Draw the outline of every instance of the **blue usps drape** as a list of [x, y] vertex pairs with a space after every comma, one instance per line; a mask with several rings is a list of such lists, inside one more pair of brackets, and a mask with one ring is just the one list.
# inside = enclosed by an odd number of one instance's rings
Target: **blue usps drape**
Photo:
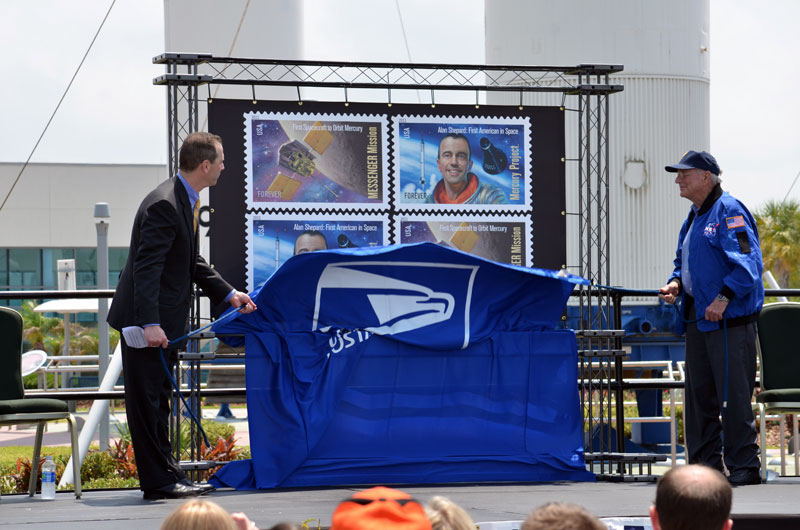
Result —
[[260, 310], [216, 325], [216, 333], [242, 333], [246, 346], [246, 379], [252, 460], [229, 463], [212, 478], [213, 484], [243, 489], [364, 483], [437, 483], [450, 482], [592, 480], [584, 465], [582, 425], [578, 401], [576, 341], [572, 331], [554, 329], [573, 286], [586, 280], [553, 272], [502, 265], [430, 243], [415, 245], [309, 253], [290, 258], [254, 296]]

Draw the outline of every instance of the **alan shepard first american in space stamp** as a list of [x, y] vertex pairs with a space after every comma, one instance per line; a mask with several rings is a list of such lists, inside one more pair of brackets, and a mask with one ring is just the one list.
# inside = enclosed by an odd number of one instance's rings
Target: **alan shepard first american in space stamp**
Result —
[[530, 209], [531, 154], [530, 149], [530, 123], [528, 118], [425, 116], [399, 116], [393, 118], [394, 178], [396, 205], [398, 209], [518, 211]]

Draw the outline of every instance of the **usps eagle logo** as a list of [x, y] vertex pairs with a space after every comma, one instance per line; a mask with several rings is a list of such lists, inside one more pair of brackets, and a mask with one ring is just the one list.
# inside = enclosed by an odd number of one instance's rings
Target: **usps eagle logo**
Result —
[[[469, 318], [473, 286], [479, 266], [448, 263], [414, 262], [386, 262], [365, 261], [329, 263], [322, 272], [317, 283], [312, 331], [328, 332], [332, 327], [348, 327], [354, 320], [363, 323], [358, 328], [380, 335], [396, 335], [440, 324], [448, 326], [442, 333], [463, 333], [463, 348], [469, 344]], [[346, 322], [337, 312], [344, 305], [347, 309]]]

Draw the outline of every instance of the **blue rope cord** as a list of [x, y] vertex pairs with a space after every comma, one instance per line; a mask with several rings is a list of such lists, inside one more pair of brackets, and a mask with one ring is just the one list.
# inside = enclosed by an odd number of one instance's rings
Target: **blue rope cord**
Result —
[[209, 441], [200, 421], [197, 418], [191, 408], [182, 394], [178, 385], [171, 373], [167, 365], [164, 354], [163, 348], [159, 345], [160, 357], [164, 371], [166, 372], [173, 387], [189, 413], [191, 419], [197, 426], [207, 447], [211, 447]]
[[727, 325], [727, 319], [723, 318], [724, 347], [724, 370], [725, 374], [723, 386], [723, 404], [722, 409], [725, 410], [727, 409], [728, 396], [728, 348]]
[[[203, 437], [206, 447], [211, 447], [207, 436], [200, 422], [189, 405], [181, 392], [180, 388], [168, 367], [166, 361], [163, 348], [159, 345], [159, 349], [162, 366], [177, 394], [189, 413], [191, 420], [195, 423]], [[200, 333], [213, 325], [230, 319], [239, 313], [244, 306], [241, 306], [240, 308], [224, 315], [215, 321], [195, 330], [190, 332], [183, 336], [169, 341], [169, 345], [173, 345]]]

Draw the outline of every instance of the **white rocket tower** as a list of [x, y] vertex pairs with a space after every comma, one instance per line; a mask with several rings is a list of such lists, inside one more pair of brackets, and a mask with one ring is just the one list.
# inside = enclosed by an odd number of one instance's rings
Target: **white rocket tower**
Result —
[[[689, 209], [689, 202], [680, 198], [673, 176], [664, 171], [664, 166], [676, 162], [687, 149], [709, 150], [710, 135], [709, 86], [709, 0], [678, 0], [663, 2], [573, 0], [569, 2], [553, 2], [549, 0], [491, 0], [486, 2], [486, 64], [550, 65], [576, 65], [581, 63], [622, 64], [625, 71], [612, 77], [611, 83], [624, 85], [624, 92], [610, 96], [610, 123], [609, 148], [611, 283], [635, 289], [653, 289], [662, 286], [671, 271], [678, 230]], [[577, 164], [567, 162], [567, 211], [577, 212]], [[568, 265], [578, 265], [577, 225], [568, 217]], [[567, 112], [567, 158], [577, 158], [575, 113]], [[561, 105], [561, 101], [552, 95], [528, 95], [525, 104]], [[489, 94], [489, 101], [512, 103], [518, 95]]]

